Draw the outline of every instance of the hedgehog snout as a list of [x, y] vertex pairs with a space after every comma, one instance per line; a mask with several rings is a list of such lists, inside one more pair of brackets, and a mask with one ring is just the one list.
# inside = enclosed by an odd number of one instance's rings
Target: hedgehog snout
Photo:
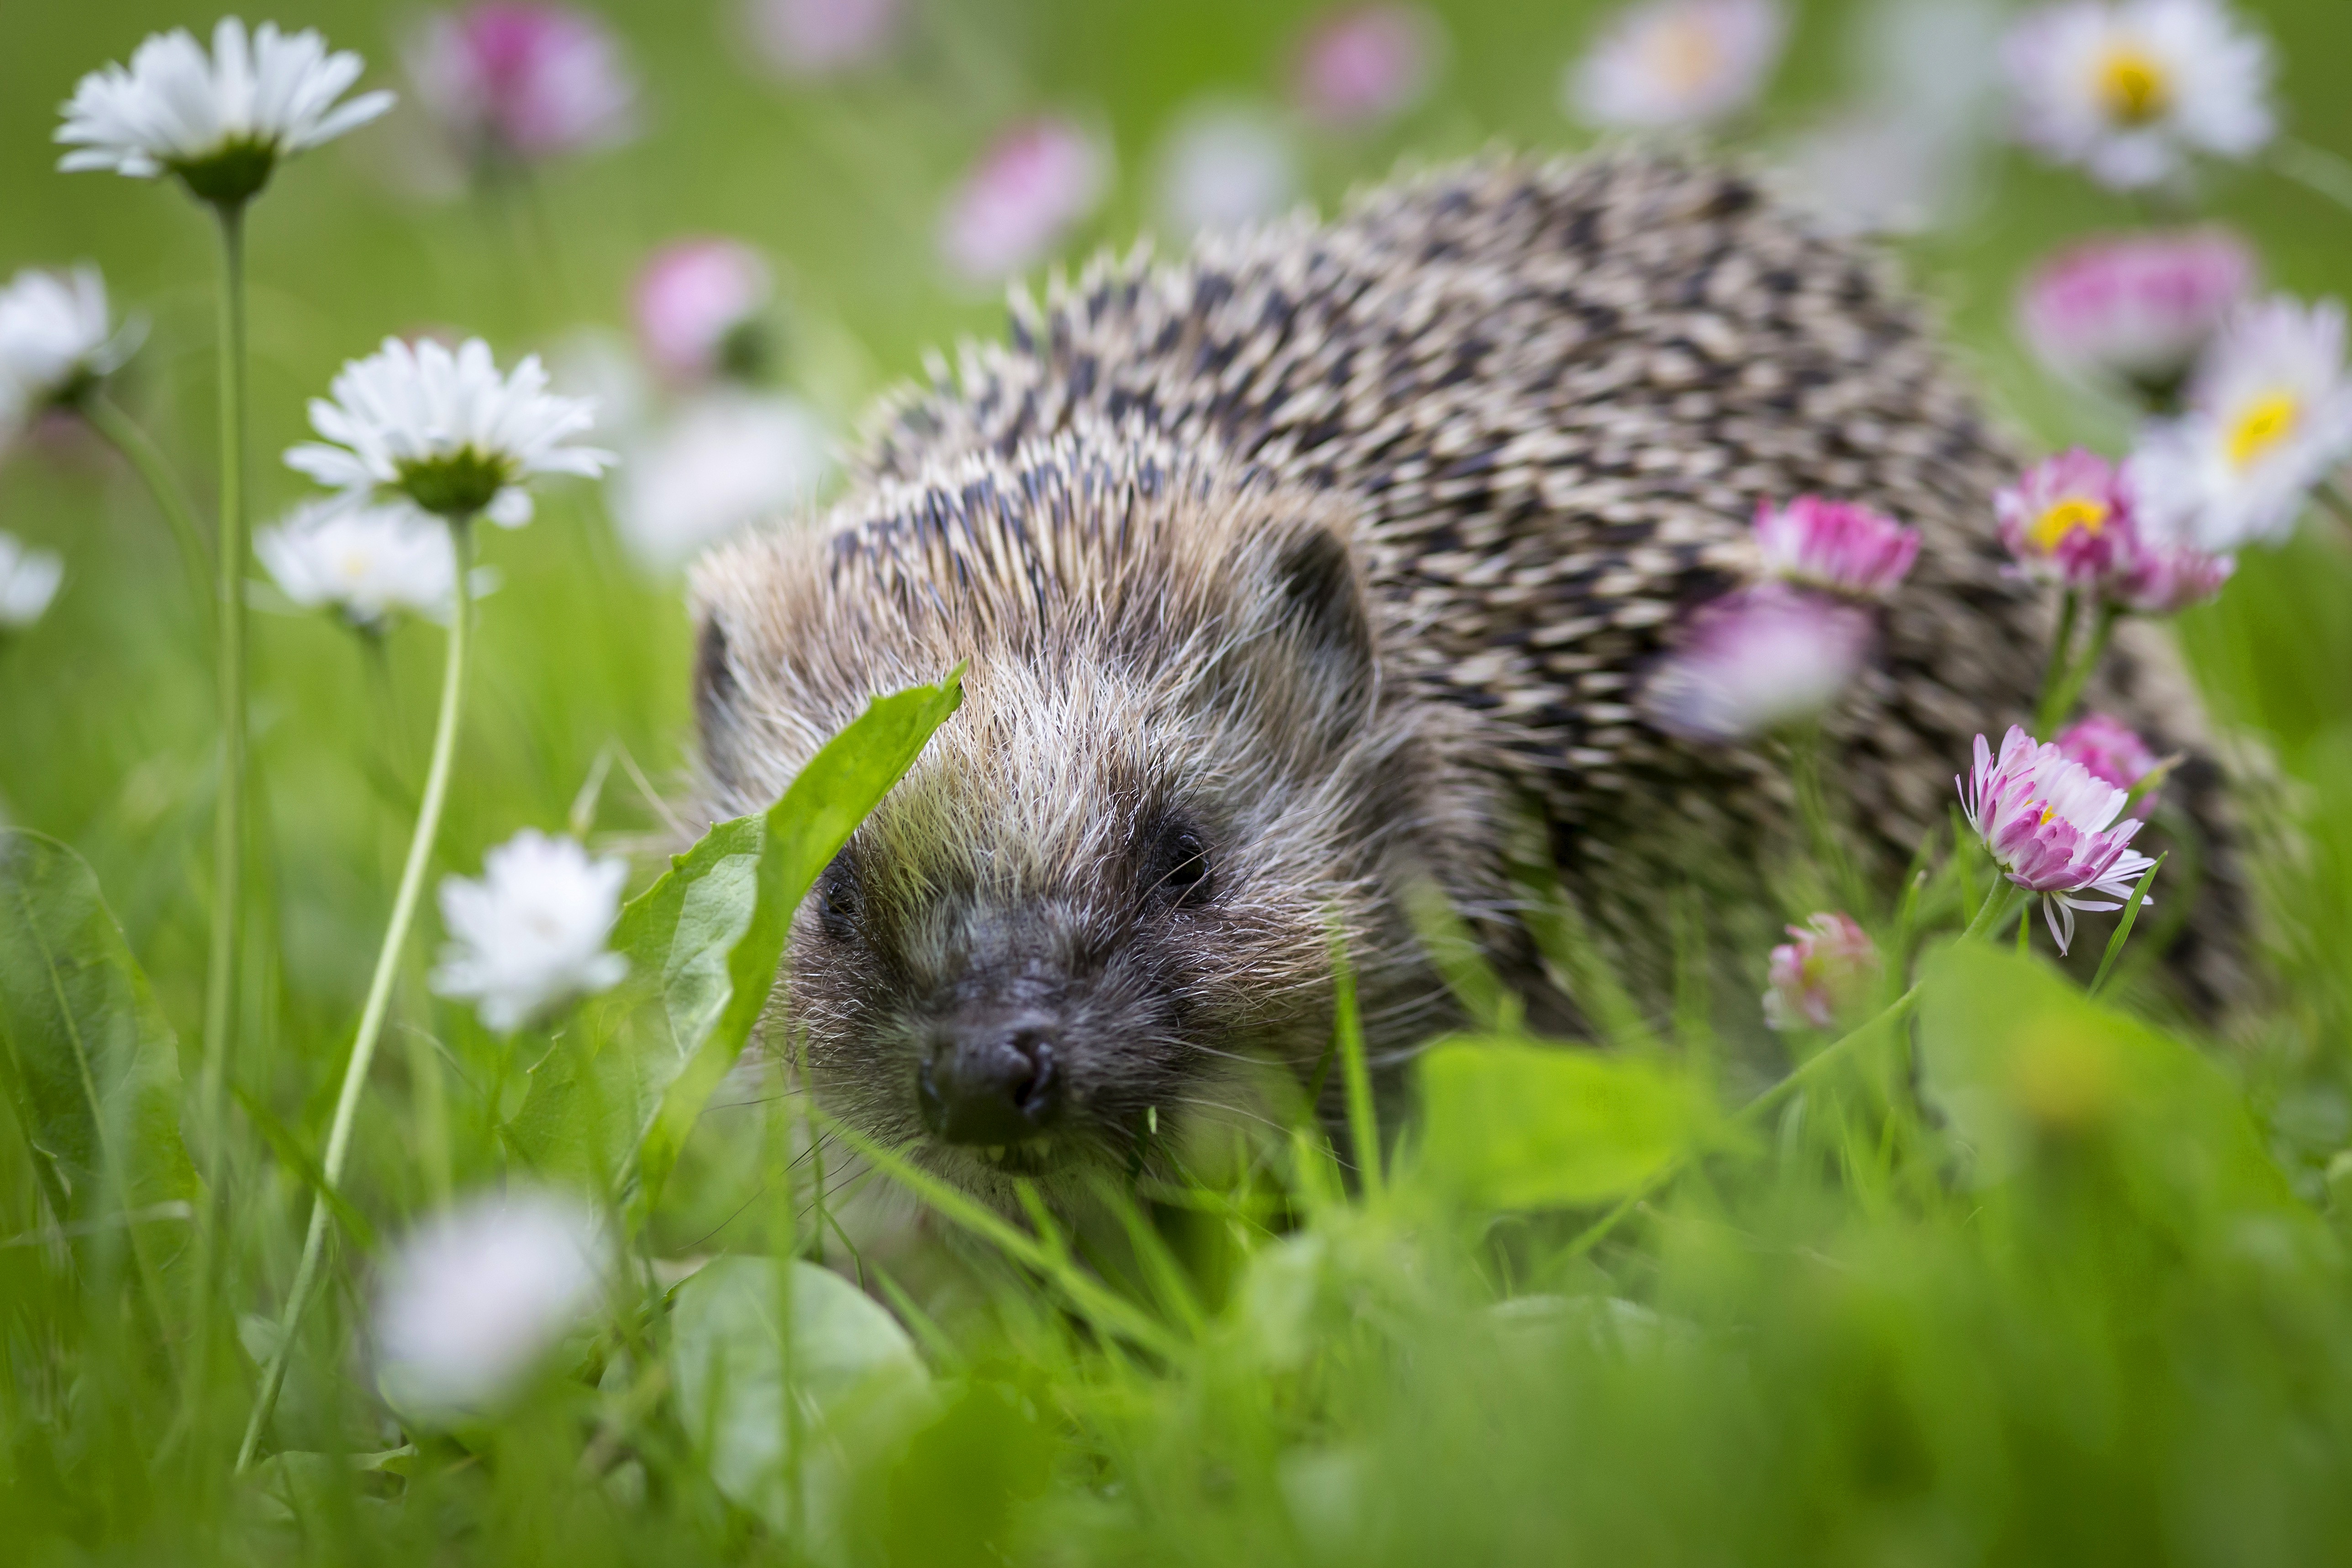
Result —
[[1061, 1107], [1064, 1077], [1055, 1056], [1060, 1021], [1052, 1011], [1029, 1008], [1009, 1013], [990, 1010], [936, 1026], [916, 1073], [917, 1101], [926, 1128], [943, 1142], [997, 1146], [1019, 1142], [1049, 1131]]

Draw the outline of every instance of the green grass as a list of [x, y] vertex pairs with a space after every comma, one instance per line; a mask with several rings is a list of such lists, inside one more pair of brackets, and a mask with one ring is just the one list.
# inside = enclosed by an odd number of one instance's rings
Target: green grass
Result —
[[[397, 630], [380, 673], [352, 637], [321, 619], [256, 615], [254, 930], [229, 1161], [233, 1205], [214, 1377], [190, 1383], [185, 1222], [56, 1229], [94, 1194], [43, 1193], [27, 1124], [0, 1114], [0, 1537], [9, 1562], [958, 1563], [2297, 1563], [2352, 1557], [2351, 1166], [2352, 1009], [2352, 550], [2318, 518], [2178, 628], [2218, 725], [2270, 770], [2244, 796], [2266, 984], [2258, 1002], [2210, 1032], [2163, 1029], [2130, 983], [2094, 1005], [2038, 960], [1927, 945], [1916, 1023], [1866, 1034], [1757, 1114], [1714, 1077], [1705, 1005], [1633, 1023], [1614, 1058], [1453, 1053], [1378, 1187], [1348, 1184], [1318, 1131], [1270, 1132], [1234, 1163], [1248, 1177], [1110, 1194], [1088, 1226], [990, 1228], [938, 1194], [915, 1244], [857, 1259], [813, 1224], [802, 1108], [750, 1068], [696, 1121], [644, 1220], [621, 1303], [499, 1419], [450, 1431], [405, 1427], [375, 1394], [362, 1348], [373, 1237], [541, 1157], [610, 1180], [628, 1167], [634, 1127], [549, 1152], [525, 1136], [545, 1041], [501, 1042], [422, 985], [435, 928], [419, 933], [368, 1095], [342, 1197], [355, 1221], [300, 1331], [262, 1468], [240, 1479], [229, 1463], [299, 1249], [315, 1163], [415, 803], [439, 662], [437, 630]], [[619, 324], [628, 274], [653, 243], [703, 229], [746, 235], [782, 264], [803, 345], [787, 374], [841, 425], [929, 344], [993, 329], [999, 308], [941, 281], [929, 251], [937, 196], [992, 125], [1040, 104], [1095, 115], [1114, 138], [1123, 177], [1089, 237], [1123, 242], [1145, 222], [1147, 155], [1160, 125], [1198, 92], [1271, 90], [1297, 15], [1251, 5], [935, 4], [911, 56], [873, 80], [787, 90], [742, 71], [716, 4], [606, 5], [645, 68], [649, 134], [630, 148], [546, 172], [530, 226], [485, 201], [422, 202], [397, 188], [407, 126], [390, 121], [291, 166], [254, 213], [252, 268], [257, 516], [303, 493], [276, 459], [338, 363], [391, 332], [446, 324], [487, 333], [507, 357], [585, 321]], [[127, 963], [100, 965], [123, 1050], [162, 1100], [195, 1078], [208, 894], [213, 731], [205, 630], [166, 529], [129, 471], [70, 431], [0, 461], [0, 527], [66, 552], [69, 584], [47, 620], [0, 648], [0, 804], [87, 860], [154, 1004], [140, 1012]], [[484, 531], [497, 572], [436, 877], [526, 826], [562, 829], [599, 754], [617, 745], [662, 788], [684, 765], [689, 642], [678, 586], [628, 565], [592, 491], [568, 489], [523, 531]], [[153, 330], [120, 391], [204, 498], [212, 492], [210, 259], [201, 213], [172, 189], [51, 171], [53, 109], [80, 72], [198, 13], [147, 0], [37, 1], [0, 22], [0, 268], [92, 258]], [[1981, 211], [1908, 255], [2000, 408], [2042, 441], [2116, 440], [2118, 429], [2040, 379], [2006, 331], [2015, 277], [2056, 241], [2135, 215], [2069, 176], [1997, 154]], [[1311, 150], [1321, 199], [1408, 156], [1576, 143], [1553, 95], [1593, 6], [1445, 5], [1453, 45], [1441, 90], [1391, 132]], [[2279, 284], [2312, 295], [2352, 287], [2352, 215], [2253, 170], [2219, 183], [2212, 210], [2256, 237]], [[2301, 137], [2352, 152], [2352, 12], [2311, 0], [2263, 5]], [[1794, 124], [1841, 89], [1843, 5], [1810, 5], [1761, 132]], [[350, 1], [281, 10], [390, 68], [409, 7]], [[662, 834], [657, 810], [617, 769], [589, 813], [594, 840], [627, 847]], [[642, 1043], [647, 996], [632, 993], [570, 1037]], [[170, 1197], [185, 1181], [167, 1159], [98, 1186]], [[815, 1254], [868, 1297], [760, 1260]], [[1482, 1142], [1460, 1108], [1527, 1121]]]

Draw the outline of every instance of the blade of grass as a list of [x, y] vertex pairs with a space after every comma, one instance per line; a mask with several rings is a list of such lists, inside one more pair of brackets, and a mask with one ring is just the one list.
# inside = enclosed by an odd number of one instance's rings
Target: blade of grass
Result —
[[1181, 1353], [1183, 1342], [1165, 1327], [1062, 1258], [1057, 1258], [1037, 1241], [960, 1189], [922, 1170], [890, 1150], [812, 1105], [812, 1118], [941, 1215], [1045, 1279], [1080, 1315], [1107, 1336], [1119, 1336], [1152, 1352], [1171, 1359]]
[[2088, 990], [2090, 995], [2098, 994], [2126, 943], [2156, 875], [2169, 857], [2168, 851], [2158, 856], [2143, 875], [2130, 895]]

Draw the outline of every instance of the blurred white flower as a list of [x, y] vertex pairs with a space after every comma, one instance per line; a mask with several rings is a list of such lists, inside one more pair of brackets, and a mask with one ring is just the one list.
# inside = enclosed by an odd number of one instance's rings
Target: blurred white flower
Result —
[[112, 63], [80, 79], [55, 140], [74, 148], [59, 160], [64, 171], [110, 169], [132, 178], [175, 174], [201, 199], [234, 205], [262, 188], [278, 160], [331, 140], [384, 113], [394, 100], [389, 91], [373, 91], [337, 103], [365, 68], [360, 57], [346, 50], [331, 53], [313, 29], [287, 36], [267, 22], [248, 35], [242, 21], [228, 16], [216, 24], [210, 55], [184, 29], [151, 36], [134, 51], [129, 68]]
[[992, 142], [951, 195], [943, 216], [940, 238], [942, 255], [952, 272], [972, 282], [993, 282], [1041, 260], [1100, 200], [1109, 177], [1108, 154], [1097, 140], [1067, 120], [1044, 117], [1016, 124]]
[[2127, 465], [2143, 529], [2157, 543], [2189, 543], [2209, 553], [2227, 553], [2252, 541], [2280, 542], [2291, 532], [2313, 487], [2352, 453], [2352, 382], [2346, 375], [2346, 314], [2335, 300], [2309, 306], [2281, 296], [2242, 307], [2226, 322], [2194, 374], [2184, 416], [2151, 424]]
[[1588, 123], [1606, 129], [1647, 129], [1711, 123], [1746, 108], [1758, 97], [1779, 58], [1787, 27], [1780, 0], [1644, 0], [1618, 13], [1588, 53], [1570, 67], [1563, 87], [1569, 111]]
[[63, 561], [57, 553], [25, 544], [8, 532], [0, 531], [0, 630], [21, 630], [34, 625], [47, 610], [63, 580]]
[[613, 987], [627, 974], [627, 960], [606, 949], [628, 868], [617, 857], [593, 860], [577, 842], [525, 829], [485, 856], [485, 877], [478, 880], [451, 876], [442, 882], [438, 900], [450, 938], [430, 979], [435, 994], [475, 1002], [485, 1026], [503, 1034], [542, 1017], [564, 1003]]
[[651, 363], [672, 380], [689, 383], [707, 379], [725, 370], [751, 368], [730, 363], [737, 358], [756, 359], [756, 350], [735, 340], [754, 327], [774, 291], [768, 264], [749, 246], [727, 238], [709, 237], [676, 242], [659, 248], [639, 270], [632, 289], [633, 312], [639, 342]]
[[23, 268], [0, 291], [0, 442], [47, 407], [69, 403], [122, 363], [137, 342], [136, 329], [113, 332], [103, 279], [94, 267], [83, 265], [68, 273]]
[[2021, 139], [2058, 163], [2082, 166], [2096, 181], [2115, 188], [2146, 187], [2167, 180], [2198, 152], [2240, 160], [2260, 149], [2274, 132], [2274, 119], [2268, 100], [2273, 64], [2266, 39], [2242, 27], [2220, 0], [2068, 0], [2028, 14], [2009, 34], [2001, 49]]
[[1315, 20], [1302, 40], [1293, 68], [1293, 94], [1303, 113], [1319, 123], [1340, 128], [1368, 127], [1395, 118], [1421, 100], [1435, 78], [1444, 42], [1443, 27], [1430, 12], [1413, 5], [1376, 4], [1334, 8]]
[[561, 472], [594, 479], [614, 460], [611, 453], [571, 443], [593, 425], [593, 407], [583, 399], [551, 395], [538, 356], [529, 356], [502, 378], [484, 341], [470, 339], [454, 352], [430, 340], [416, 345], [387, 338], [375, 356], [347, 363], [331, 385], [332, 399], [312, 399], [310, 421], [324, 441], [296, 446], [285, 454], [288, 465], [352, 498], [398, 492], [427, 511], [453, 519], [480, 513], [505, 526], [520, 526], [532, 515], [525, 481], [533, 476]]
[[849, 72], [877, 62], [894, 47], [904, 20], [903, 0], [746, 0], [745, 15], [750, 35], [763, 58], [780, 73], [793, 79], [812, 79]]
[[355, 507], [329, 499], [305, 503], [278, 526], [258, 531], [254, 540], [255, 553], [288, 598], [307, 608], [332, 608], [355, 626], [378, 629], [402, 611], [446, 620], [454, 604], [456, 549], [447, 526], [404, 501]]
[[1202, 230], [1235, 228], [1280, 215], [1299, 200], [1303, 187], [1300, 153], [1293, 135], [1278, 116], [1258, 106], [1210, 101], [1183, 110], [1168, 132], [1158, 155], [1155, 185], [1156, 202], [1163, 223], [1173, 235], [1188, 236]]
[[746, 526], [778, 520], [814, 498], [830, 475], [829, 441], [816, 416], [793, 397], [718, 390], [688, 403], [667, 424], [635, 447], [609, 495], [615, 523], [633, 556], [657, 573], [673, 570], [705, 547]]
[[1798, 198], [1835, 232], [1864, 235], [1911, 234], [1954, 221], [1965, 213], [1977, 189], [1985, 114], [1993, 83], [1999, 16], [1988, 0], [1877, 0], [1864, 9], [1853, 32], [1854, 74], [1860, 87], [1843, 106], [1797, 137], [1780, 160]]
[[451, 138], [477, 158], [528, 161], [593, 149], [625, 141], [636, 132], [637, 81], [616, 38], [595, 16], [569, 7], [524, 0], [489, 0], [461, 11], [428, 16], [404, 55], [419, 102]]
[[1686, 639], [1652, 679], [1644, 698], [1650, 716], [1660, 728], [1683, 739], [1718, 743], [1736, 742], [1811, 718], [1829, 707], [1861, 670], [1874, 637], [1871, 614], [1856, 605], [1769, 584], [1725, 597], [1697, 611]]
[[380, 1389], [395, 1410], [414, 1417], [456, 1419], [487, 1413], [517, 1386], [562, 1338], [588, 1319], [615, 1267], [611, 1233], [593, 1209], [573, 1195], [551, 1191], [521, 1189], [475, 1196], [425, 1221], [400, 1242], [384, 1265], [373, 1320]]

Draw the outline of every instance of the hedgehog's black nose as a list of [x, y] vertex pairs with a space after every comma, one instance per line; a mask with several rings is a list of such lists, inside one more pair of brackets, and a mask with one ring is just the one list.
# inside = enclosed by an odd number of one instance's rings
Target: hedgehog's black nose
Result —
[[949, 1143], [999, 1145], [1018, 1142], [1045, 1131], [1060, 1101], [1061, 1076], [1057, 1070], [1051, 1038], [1052, 1019], [1043, 1015], [1031, 1014], [980, 1024], [953, 1026], [940, 1033], [931, 1056], [918, 1068], [918, 1095], [924, 1121], [935, 1137]]

